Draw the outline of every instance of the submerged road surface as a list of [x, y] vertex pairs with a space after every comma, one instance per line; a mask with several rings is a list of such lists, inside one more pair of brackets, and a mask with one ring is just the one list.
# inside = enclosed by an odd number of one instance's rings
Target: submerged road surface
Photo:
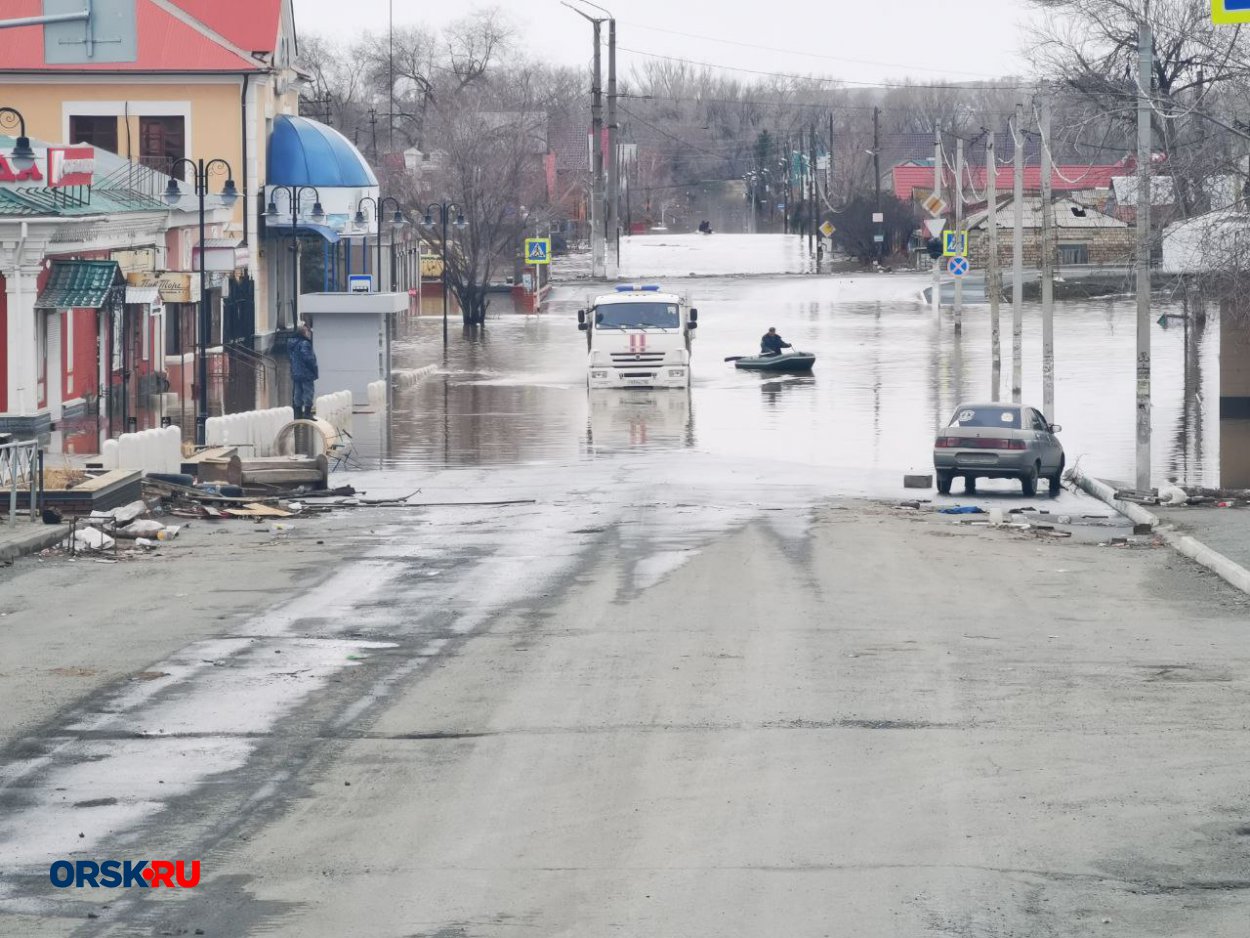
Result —
[[[976, 501], [1073, 516], [1069, 540], [1035, 528], [971, 526], [931, 510], [898, 508], [901, 478], [952, 395], [944, 370], [925, 369], [919, 342], [899, 357], [873, 335], [897, 335], [882, 315], [816, 304], [804, 343], [852, 334], [867, 350], [828, 345], [847, 367], [772, 390], [706, 363], [690, 396], [588, 401], [550, 323], [501, 321], [485, 341], [462, 341], [442, 375], [401, 395], [369, 469], [342, 477], [375, 497], [414, 495], [412, 508], [370, 508], [295, 520], [284, 533], [247, 522], [194, 526], [157, 560], [115, 565], [22, 562], [0, 578], [0, 936], [258, 935], [402, 938], [690, 936], [1243, 936], [1250, 913], [1250, 814], [1246, 806], [1250, 634], [1246, 599], [1164, 548], [1099, 546], [1125, 531], [1099, 504], [1073, 494], [1024, 500], [1010, 483], [988, 484]], [[198, 860], [201, 880], [190, 891], [53, 887], [48, 866], [59, 860]], [[705, 304], [701, 322], [741, 340], [754, 334], [741, 308], [717, 322]], [[404, 347], [415, 359], [437, 343], [436, 323]]]

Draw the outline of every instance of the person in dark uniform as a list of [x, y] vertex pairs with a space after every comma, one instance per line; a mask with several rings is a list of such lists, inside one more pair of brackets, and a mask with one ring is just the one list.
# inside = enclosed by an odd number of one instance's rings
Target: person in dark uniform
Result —
[[775, 327], [770, 327], [767, 332], [761, 339], [761, 355], [768, 356], [776, 355], [780, 354], [782, 349], [787, 348], [792, 348], [791, 344], [784, 341], [781, 336], [777, 334]]
[[313, 408], [315, 396], [315, 381], [319, 378], [318, 364], [312, 341], [312, 331], [308, 323], [301, 323], [297, 334], [290, 342], [288, 346], [293, 386], [293, 400], [294, 418], [299, 419], [311, 419], [313, 415]]

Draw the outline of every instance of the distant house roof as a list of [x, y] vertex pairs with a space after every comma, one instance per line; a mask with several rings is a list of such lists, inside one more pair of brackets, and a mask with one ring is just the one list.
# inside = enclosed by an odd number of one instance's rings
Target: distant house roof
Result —
[[[137, 57], [131, 62], [104, 62], [84, 64], [47, 64], [44, 53], [44, 26], [38, 25], [0, 29], [0, 73], [27, 72], [242, 72], [262, 70], [267, 65], [251, 53], [272, 53], [281, 31], [281, 17], [284, 0], [135, 0]], [[44, 0], [3, 0], [0, 19], [21, 18], [44, 15]]]
[[[1137, 176], [1117, 175], [1110, 180], [1117, 204], [1121, 206], [1137, 206], [1139, 189]], [[1173, 178], [1169, 176], [1156, 175], [1150, 177], [1150, 205], [1155, 206], [1172, 205], [1175, 201], [1175, 187]]]
[[305, 185], [350, 188], [378, 186], [377, 178], [361, 153], [346, 137], [333, 128], [307, 118], [280, 115], [275, 118], [268, 144], [267, 185]]
[[[1053, 191], [1060, 192], [1110, 187], [1112, 176], [1124, 172], [1121, 164], [1097, 165], [1083, 165], [1060, 165], [1053, 168], [1051, 180]], [[894, 194], [900, 199], [911, 200], [914, 190], [929, 192], [933, 189], [934, 171], [931, 158], [926, 165], [916, 160], [893, 167], [892, 173]], [[989, 175], [985, 166], [968, 166], [964, 184], [982, 193]], [[1025, 165], [1022, 184], [1026, 191], [1038, 192], [1041, 188], [1041, 168], [1037, 165]], [[999, 193], [1008, 192], [1014, 187], [1014, 167], [1000, 166], [995, 178]], [[943, 174], [943, 191], [948, 192], [953, 188], [954, 174], [947, 168]]]
[[[1124, 229], [1129, 226], [1123, 221], [1067, 198], [1058, 198], [1053, 201], [1054, 212], [1053, 217], [1056, 229], [1097, 228]], [[1022, 202], [1023, 213], [1023, 228], [1028, 229], [1040, 228], [1042, 224], [1042, 199], [1026, 197]], [[1013, 227], [1014, 200], [1009, 197], [998, 202], [997, 224], [1000, 229]], [[968, 230], [987, 229], [988, 210], [982, 210], [969, 217], [966, 223]]]

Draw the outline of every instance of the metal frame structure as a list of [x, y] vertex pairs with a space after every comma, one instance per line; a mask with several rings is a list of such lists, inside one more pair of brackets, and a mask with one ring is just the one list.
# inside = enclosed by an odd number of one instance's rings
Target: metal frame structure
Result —
[[[9, 523], [15, 522], [17, 511], [17, 495], [19, 488], [28, 488], [31, 494], [29, 506], [31, 520], [37, 519], [43, 496], [43, 452], [37, 440], [29, 440], [0, 444], [0, 488], [7, 486], [9, 490]], [[18, 485], [25, 480], [26, 486]]]

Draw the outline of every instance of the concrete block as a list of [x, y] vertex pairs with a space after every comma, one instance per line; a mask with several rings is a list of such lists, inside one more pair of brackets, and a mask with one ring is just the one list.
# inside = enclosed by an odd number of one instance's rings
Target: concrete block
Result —
[[933, 478], [931, 474], [904, 474], [904, 488], [920, 488], [927, 489], [932, 487], [933, 483]]

